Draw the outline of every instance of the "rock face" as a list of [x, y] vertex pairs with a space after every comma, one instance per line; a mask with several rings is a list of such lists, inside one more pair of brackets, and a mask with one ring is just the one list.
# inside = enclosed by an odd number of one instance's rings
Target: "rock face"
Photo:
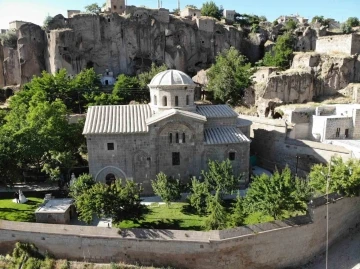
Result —
[[358, 55], [350, 56], [342, 54], [296, 53], [292, 64], [291, 69], [281, 72], [269, 69], [265, 70], [271, 75], [263, 76], [264, 70], [260, 68], [254, 76], [256, 82], [253, 87], [248, 89], [248, 93], [254, 92], [254, 105], [256, 105], [259, 116], [271, 116], [276, 106], [281, 104], [298, 103], [305, 103], [313, 100], [314, 97], [334, 95], [344, 88], [350, 83], [360, 82], [360, 59]]
[[5, 85], [4, 70], [3, 61], [4, 63], [4, 58], [3, 47], [0, 41], [0, 87], [4, 87]]
[[19, 60], [20, 65], [21, 85], [30, 81], [34, 75], [40, 75], [43, 69], [45, 71], [45, 57], [44, 59], [45, 51], [45, 34], [43, 30], [39, 26], [32, 24], [26, 24], [19, 28], [18, 48]]
[[53, 23], [58, 29], [49, 31], [46, 36], [48, 45], [47, 54], [47, 69], [52, 72], [65, 67], [70, 74], [76, 74], [85, 67], [94, 67], [97, 73], [104, 73], [107, 68], [117, 74], [123, 73], [132, 74], [147, 67], [153, 62], [160, 64], [164, 63], [169, 67], [193, 73], [210, 65], [214, 60], [217, 53], [232, 46], [244, 52], [251, 42], [245, 39], [242, 32], [235, 28], [216, 23], [211, 18], [198, 21], [170, 16], [166, 22], [165, 17], [157, 17], [144, 11], [140, 14], [135, 12], [124, 17], [114, 13], [107, 16], [85, 15], [77, 15], [70, 19], [67, 19], [57, 16]]
[[128, 15], [122, 16], [115, 13], [98, 15], [80, 14], [67, 19], [60, 15], [55, 16], [49, 24], [48, 30], [44, 31], [38, 26], [31, 24], [25, 24], [19, 28], [18, 49], [3, 48], [4, 60], [3, 80], [5, 85], [19, 84], [28, 82], [33, 75], [39, 75], [43, 69], [53, 73], [62, 68], [66, 68], [70, 75], [75, 75], [85, 68], [93, 67], [97, 73], [103, 74], [107, 69], [115, 74], [135, 74], [150, 66], [152, 62], [159, 64], [165, 63], [168, 67], [185, 71], [194, 74], [199, 70], [208, 68], [214, 61], [218, 53], [233, 46], [255, 63], [262, 55], [261, 45], [266, 41], [261, 35], [255, 35], [247, 38], [242, 30], [235, 27], [222, 24], [211, 18], [204, 17], [192, 20], [169, 15], [168, 11], [162, 9], [154, 10], [135, 8], [128, 8]]

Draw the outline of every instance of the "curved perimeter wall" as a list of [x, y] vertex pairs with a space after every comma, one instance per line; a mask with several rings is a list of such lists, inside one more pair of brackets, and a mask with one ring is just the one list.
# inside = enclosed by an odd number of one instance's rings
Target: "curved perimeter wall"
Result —
[[[140, 263], [145, 265], [172, 266], [176, 268], [227, 268], [231, 269], [254, 268], [294, 268], [306, 262], [324, 251], [326, 238], [326, 207], [324, 198], [316, 198], [309, 207], [309, 215], [286, 220], [220, 231], [200, 232], [193, 231], [151, 230], [142, 229], [120, 230], [113, 228], [104, 228], [77, 226], [25, 223], [0, 221], [0, 254], [5, 254], [9, 252], [17, 241], [30, 242], [35, 244], [43, 251], [47, 250], [58, 258], [65, 258], [71, 260], [84, 260], [90, 262], [113, 262], [121, 261], [129, 263]], [[330, 245], [338, 239], [360, 228], [360, 198], [343, 198], [336, 196], [332, 196], [329, 206], [329, 231]]]

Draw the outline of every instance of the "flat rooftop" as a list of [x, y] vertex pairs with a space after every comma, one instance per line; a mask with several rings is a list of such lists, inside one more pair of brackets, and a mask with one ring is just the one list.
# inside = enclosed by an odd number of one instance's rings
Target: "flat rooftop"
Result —
[[39, 207], [35, 212], [36, 213], [65, 213], [69, 207], [73, 204], [74, 200], [72, 199], [66, 198], [68, 199], [52, 199], [50, 200], [45, 204]]

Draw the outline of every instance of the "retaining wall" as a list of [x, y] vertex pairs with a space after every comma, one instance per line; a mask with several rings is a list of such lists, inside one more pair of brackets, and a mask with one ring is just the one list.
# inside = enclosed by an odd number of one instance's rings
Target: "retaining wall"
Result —
[[[309, 206], [309, 212], [307, 216], [286, 220], [219, 231], [202, 232], [190, 231], [160, 230], [133, 229], [120, 231], [114, 228], [104, 228], [79, 226], [25, 223], [0, 221], [0, 254], [6, 254], [11, 250], [16, 242], [21, 241], [34, 243], [43, 251], [47, 250], [58, 258], [83, 261], [100, 262], [122, 261], [129, 263], [140, 263], [144, 265], [171, 266], [177, 268], [226, 268], [231, 269], [254, 268], [295, 268], [313, 258], [324, 251], [326, 235], [326, 207], [324, 198], [317, 198]], [[329, 205], [329, 238], [331, 244], [360, 227], [360, 198], [344, 198], [333, 196]]]

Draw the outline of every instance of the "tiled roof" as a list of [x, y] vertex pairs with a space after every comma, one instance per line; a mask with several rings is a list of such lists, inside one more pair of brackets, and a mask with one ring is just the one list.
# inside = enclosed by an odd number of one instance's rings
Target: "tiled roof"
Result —
[[177, 85], [190, 85], [194, 84], [194, 83], [190, 77], [186, 74], [185, 73], [178, 70], [166, 70], [156, 75], [151, 81], [149, 85], [156, 86], [162, 85], [166, 86]]
[[209, 145], [218, 144], [232, 144], [239, 143], [250, 142], [250, 141], [241, 131], [234, 127], [220, 127], [216, 128], [209, 128], [204, 130], [205, 144]]
[[148, 132], [148, 128], [145, 120], [152, 116], [151, 109], [149, 105], [118, 105], [114, 106], [95, 106], [89, 107], [84, 127], [83, 134], [106, 134], [129, 133], [141, 133]]
[[234, 111], [227, 105], [198, 105], [197, 108], [197, 113], [204, 116], [208, 118], [217, 118], [234, 117], [238, 117], [238, 114]]
[[206, 122], [206, 117], [203, 116], [196, 113], [191, 112], [177, 109], [169, 109], [155, 114], [151, 117], [146, 120], [146, 123], [149, 125], [162, 120], [171, 116], [175, 115], [179, 115], [191, 118], [195, 120]]

